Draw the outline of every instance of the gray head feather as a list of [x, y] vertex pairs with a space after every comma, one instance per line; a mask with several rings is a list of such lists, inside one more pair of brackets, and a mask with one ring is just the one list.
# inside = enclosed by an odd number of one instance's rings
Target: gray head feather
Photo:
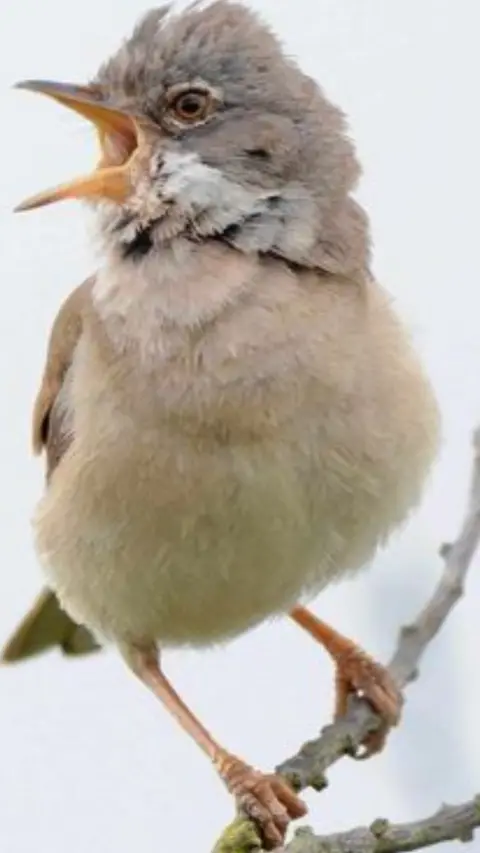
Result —
[[[104, 226], [126, 242], [147, 228], [154, 245], [187, 231], [202, 239], [217, 234], [244, 252], [271, 252], [292, 262], [336, 273], [364, 273], [370, 260], [367, 218], [351, 196], [360, 173], [342, 112], [328, 101], [319, 86], [285, 55], [278, 40], [255, 13], [239, 3], [220, 0], [209, 3], [194, 3], [179, 15], [168, 5], [149, 12], [117, 53], [101, 68], [94, 82], [108, 101], [145, 115], [158, 124], [159, 134], [147, 174], [140, 176], [135, 196], [122, 211], [104, 211]], [[218, 107], [207, 122], [187, 128], [170, 127], [166, 121], [165, 97], [172, 86], [200, 80], [218, 94]]]

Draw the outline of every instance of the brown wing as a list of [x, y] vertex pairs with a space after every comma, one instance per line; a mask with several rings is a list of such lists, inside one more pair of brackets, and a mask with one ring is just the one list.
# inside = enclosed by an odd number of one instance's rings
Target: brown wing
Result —
[[39, 455], [45, 448], [47, 457], [47, 480], [62, 457], [71, 439], [64, 435], [65, 431], [62, 427], [65, 421], [61, 407], [55, 404], [59, 397], [69, 370], [74, 352], [82, 331], [82, 321], [84, 309], [90, 297], [94, 279], [90, 278], [78, 287], [70, 294], [62, 305], [54, 321], [48, 345], [46, 363], [39, 390], [34, 404], [32, 438], [34, 452]]
[[[67, 407], [62, 404], [73, 354], [81, 334], [83, 311], [90, 297], [94, 279], [90, 278], [72, 292], [62, 305], [53, 325], [48, 347], [46, 364], [40, 388], [34, 405], [33, 422], [33, 447], [36, 454], [46, 451], [46, 476], [47, 482], [73, 439], [73, 435]], [[15, 662], [38, 654], [52, 647], [59, 646], [66, 655], [73, 655], [88, 653], [99, 648], [97, 642], [85, 627], [77, 625], [60, 607], [55, 594], [45, 587], [2, 651], [1, 658], [4, 662]]]

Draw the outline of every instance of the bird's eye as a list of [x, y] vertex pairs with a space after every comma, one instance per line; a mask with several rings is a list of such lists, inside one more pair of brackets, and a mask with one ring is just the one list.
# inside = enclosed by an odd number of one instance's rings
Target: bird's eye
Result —
[[209, 94], [203, 91], [193, 89], [180, 94], [170, 103], [170, 109], [176, 118], [184, 122], [197, 122], [205, 119], [210, 110], [211, 104], [211, 98]]

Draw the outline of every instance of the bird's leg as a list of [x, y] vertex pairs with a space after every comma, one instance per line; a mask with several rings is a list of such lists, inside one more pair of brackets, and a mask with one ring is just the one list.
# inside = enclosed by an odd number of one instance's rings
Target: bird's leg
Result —
[[389, 729], [398, 723], [403, 702], [401, 694], [388, 670], [369, 656], [363, 649], [319, 619], [304, 607], [296, 606], [290, 613], [291, 618], [323, 646], [335, 661], [336, 669], [335, 687], [336, 693], [334, 718], [338, 719], [346, 713], [349, 694], [356, 693], [369, 701], [373, 708], [382, 719], [382, 727], [367, 737], [364, 743], [364, 750], [359, 757], [365, 758], [381, 751], [385, 743]]
[[266, 848], [271, 849], [282, 844], [290, 820], [306, 814], [306, 806], [280, 776], [273, 774], [264, 774], [252, 768], [239, 758], [227, 752], [211, 735], [180, 697], [162, 671], [157, 650], [154, 646], [142, 647], [126, 645], [119, 648], [129, 667], [139, 678], [162, 702], [186, 733], [190, 735], [212, 762], [232, 795], [236, 798], [238, 808], [257, 823], [262, 833]]

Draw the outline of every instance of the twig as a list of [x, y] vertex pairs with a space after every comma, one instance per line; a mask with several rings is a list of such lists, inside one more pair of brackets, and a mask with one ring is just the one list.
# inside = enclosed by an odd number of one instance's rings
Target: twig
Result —
[[401, 853], [418, 850], [451, 840], [472, 841], [475, 828], [480, 827], [480, 796], [476, 796], [473, 800], [458, 806], [444, 806], [436, 813], [430, 817], [420, 821], [402, 824], [391, 824], [386, 820], [378, 819], [369, 827], [361, 827], [341, 833], [324, 836], [316, 836], [309, 830], [298, 830], [293, 840], [285, 849], [289, 853]]
[[[475, 430], [473, 438], [474, 457], [467, 510], [459, 535], [452, 544], [443, 545], [439, 551], [445, 563], [443, 572], [431, 598], [414, 622], [401, 628], [397, 646], [388, 668], [401, 689], [417, 678], [419, 663], [427, 647], [445, 622], [451, 611], [463, 593], [465, 578], [480, 540], [480, 427]], [[480, 826], [480, 797], [475, 797], [471, 802], [455, 807], [444, 807], [434, 816], [415, 823], [394, 825], [382, 820], [377, 821], [369, 828], [358, 828], [347, 832], [316, 837], [310, 830], [299, 830], [292, 841], [284, 850], [293, 853], [397, 853], [418, 849], [448, 840], [471, 840], [474, 828]], [[347, 714], [340, 720], [325, 727], [317, 738], [304, 744], [297, 753], [280, 764], [275, 770], [286, 777], [297, 791], [310, 787], [320, 790], [328, 784], [324, 772], [346, 754], [361, 757], [361, 745], [367, 734], [376, 730], [381, 722], [365, 700], [353, 696]], [[214, 853], [251, 853], [262, 848], [252, 823], [239, 816], [225, 831], [215, 848]]]

